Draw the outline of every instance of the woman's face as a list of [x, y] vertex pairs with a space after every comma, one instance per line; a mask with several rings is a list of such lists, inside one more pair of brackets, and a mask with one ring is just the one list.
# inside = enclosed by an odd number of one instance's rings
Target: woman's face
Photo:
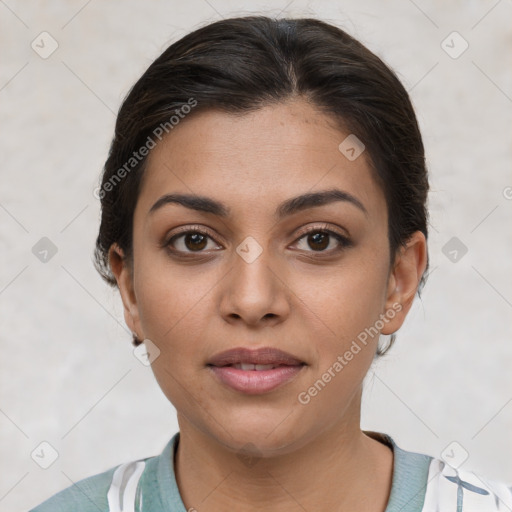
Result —
[[[151, 365], [161, 389], [177, 410], [181, 429], [194, 428], [236, 451], [251, 442], [264, 455], [284, 453], [307, 443], [326, 429], [359, 428], [359, 404], [362, 381], [374, 357], [378, 339], [375, 328], [388, 335], [400, 327], [412, 300], [421, 271], [421, 246], [399, 260], [396, 270], [390, 260], [385, 197], [371, 175], [365, 152], [355, 159], [348, 140], [340, 151], [339, 146], [349, 134], [340, 132], [325, 116], [300, 99], [237, 116], [215, 111], [199, 112], [182, 121], [151, 151], [134, 215], [133, 238], [133, 273], [110, 256], [125, 306], [125, 320], [141, 339], [150, 339], [161, 352]], [[220, 380], [208, 363], [218, 353], [238, 347], [250, 348], [271, 347], [287, 352], [304, 364], [291, 379], [270, 390], [248, 393], [234, 389]], [[222, 205], [226, 215], [198, 210], [175, 202], [157, 201], [167, 194], [197, 195]], [[340, 193], [337, 199], [313, 203], [292, 198], [337, 189]], [[326, 371], [323, 384], [311, 389]], [[192, 227], [202, 233], [186, 234]]]

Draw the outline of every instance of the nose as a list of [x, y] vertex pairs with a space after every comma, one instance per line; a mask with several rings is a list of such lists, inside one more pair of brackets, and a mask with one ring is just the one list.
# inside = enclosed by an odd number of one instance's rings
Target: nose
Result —
[[223, 280], [222, 299], [220, 305], [220, 312], [223, 318], [229, 323], [244, 323], [253, 327], [260, 325], [265, 326], [274, 325], [282, 322], [288, 317], [290, 310], [289, 298], [291, 291], [285, 280], [283, 269], [279, 267], [277, 261], [270, 261], [268, 250], [264, 250], [254, 261], [245, 259], [237, 254], [234, 259], [233, 267]]

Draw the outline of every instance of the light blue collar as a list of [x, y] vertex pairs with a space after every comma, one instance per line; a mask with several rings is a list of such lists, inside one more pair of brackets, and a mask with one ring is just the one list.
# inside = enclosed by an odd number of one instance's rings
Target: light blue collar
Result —
[[[393, 477], [390, 497], [385, 512], [421, 512], [424, 501], [429, 465], [433, 457], [400, 449], [389, 435], [377, 432], [363, 431], [369, 436], [391, 447], [394, 454]], [[158, 484], [162, 503], [166, 510], [178, 512], [187, 512], [179, 492], [174, 471], [174, 460], [180, 434], [178, 431], [167, 444], [159, 457], [157, 473]]]

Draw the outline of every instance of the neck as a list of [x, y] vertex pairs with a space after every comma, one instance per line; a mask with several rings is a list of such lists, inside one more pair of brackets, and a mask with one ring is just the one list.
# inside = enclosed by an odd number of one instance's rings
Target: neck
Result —
[[180, 438], [175, 461], [175, 471], [178, 487], [187, 510], [215, 511], [232, 509], [241, 512], [265, 511], [284, 512], [309, 510], [322, 511], [365, 510], [371, 512], [384, 512], [389, 496], [392, 480], [393, 456], [390, 448], [364, 434], [357, 423], [345, 421], [327, 428], [310, 439], [301, 440], [302, 445], [285, 453], [273, 456], [263, 456], [256, 446], [253, 452], [247, 451], [244, 455], [229, 448], [214, 438], [205, 434], [179, 415]]

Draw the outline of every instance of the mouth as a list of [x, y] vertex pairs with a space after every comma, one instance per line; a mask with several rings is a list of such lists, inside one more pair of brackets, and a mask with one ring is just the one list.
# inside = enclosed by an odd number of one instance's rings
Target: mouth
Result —
[[278, 366], [296, 366], [305, 365], [306, 363], [293, 355], [276, 348], [266, 347], [255, 349], [251, 349], [243, 347], [239, 347], [216, 354], [208, 361], [207, 365], [219, 367], [231, 366], [246, 370], [266, 370], [274, 368]]
[[296, 357], [280, 350], [269, 347], [257, 349], [249, 349], [241, 347], [217, 354], [206, 365], [220, 382], [230, 388], [243, 393], [253, 395], [267, 393], [289, 382], [300, 373], [307, 364]]
[[[295, 365], [275, 364], [263, 364], [241, 363], [235, 363], [237, 364], [232, 364], [220, 366], [216, 366], [221, 368], [229, 367], [246, 371], [262, 371], [271, 370], [275, 368], [282, 367], [297, 366], [301, 366], [306, 363], [303, 363]], [[216, 365], [207, 365], [210, 366], [214, 366]]]

